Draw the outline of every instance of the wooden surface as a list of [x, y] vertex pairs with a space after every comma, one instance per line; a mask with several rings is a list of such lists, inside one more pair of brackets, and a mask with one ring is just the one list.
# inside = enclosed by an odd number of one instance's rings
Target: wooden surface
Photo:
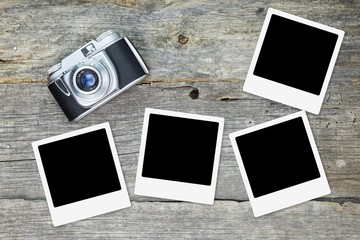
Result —
[[[2, 0], [0, 7], [0, 239], [60, 239], [101, 238], [178, 239], [187, 238], [244, 239], [360, 239], [360, 23], [360, 1], [209, 1], [87, 0], [77, 2], [65, 0], [57, 1], [24, 1]], [[307, 114], [309, 119], [327, 177], [332, 191], [330, 195], [258, 218], [253, 216], [228, 136], [229, 133], [298, 111], [293, 108], [243, 92], [242, 88], [268, 7], [274, 8], [316, 21], [345, 31], [345, 35], [320, 115]], [[211, 206], [136, 196], [133, 194], [144, 111], [148, 107], [225, 117], [225, 126], [221, 154], [215, 204]], [[132, 204], [131, 208], [95, 217], [56, 228], [52, 226], [51, 220], [31, 146], [33, 141], [100, 123], [106, 121], [110, 123]], [[131, 39], [149, 67], [151, 74], [145, 80], [89, 115], [77, 123], [69, 123], [46, 87], [47, 69], [88, 41], [108, 29], [112, 29]], [[195, 132], [189, 134], [189, 138], [197, 137]]]

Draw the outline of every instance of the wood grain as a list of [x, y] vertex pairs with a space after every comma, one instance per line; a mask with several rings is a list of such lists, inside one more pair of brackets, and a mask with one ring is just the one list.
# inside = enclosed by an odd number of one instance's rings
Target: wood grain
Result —
[[[1, 84], [0, 89], [3, 100], [0, 106], [3, 112], [3, 126], [0, 130], [3, 137], [0, 141], [0, 164], [8, 170], [0, 175], [1, 182], [6, 183], [0, 186], [0, 195], [15, 197], [34, 198], [44, 198], [39, 181], [34, 182], [34, 178], [38, 178], [31, 142], [37, 140], [106, 121], [110, 123], [124, 173], [131, 193], [135, 179], [142, 127], [144, 108], [149, 107], [195, 113], [214, 116], [222, 116], [226, 118], [222, 147], [218, 181], [217, 198], [222, 199], [247, 200], [247, 197], [243, 187], [241, 178], [228, 136], [229, 133], [298, 111], [284, 105], [276, 103], [242, 92], [238, 83], [216, 82], [208, 83], [204, 82], [194, 83], [158, 83], [137, 85], [77, 123], [69, 123], [48, 91], [45, 84]], [[333, 109], [339, 106], [337, 97], [329, 95], [320, 116], [308, 114], [309, 119], [324, 167], [330, 183], [333, 198], [355, 198], [360, 196], [359, 139], [359, 122], [355, 120], [356, 110], [352, 108], [360, 99], [360, 90], [354, 90], [349, 94], [343, 97], [340, 105], [344, 108], [341, 115]], [[199, 95], [197, 99], [192, 99], [189, 95], [193, 89], [198, 89]], [[18, 174], [23, 176], [18, 179], [9, 177]], [[196, 137], [196, 133], [189, 133], [189, 137]], [[14, 191], [9, 186], [15, 187], [18, 191]]]
[[81, 238], [108, 239], [112, 238], [163, 239], [237, 239], [242, 238], [253, 239], [340, 239], [357, 240], [360, 232], [358, 226], [360, 225], [359, 204], [345, 203], [341, 205], [337, 203], [316, 202], [312, 201], [259, 218], [254, 218], [248, 202], [218, 201], [212, 206], [179, 202], [134, 202], [130, 208], [106, 214], [55, 228], [52, 225], [46, 202], [41, 200], [27, 201], [19, 199], [10, 200], [0, 200], [0, 225], [7, 228], [0, 228], [0, 235], [4, 239], [18, 239], [22, 238], [41, 239], [76, 239]]
[[[0, 68], [0, 82], [14, 83], [19, 82], [45, 81], [47, 69], [64, 57], [104, 31], [112, 29], [131, 39], [137, 47], [152, 71], [148, 81], [162, 80], [167, 81], [201, 80], [206, 81], [232, 80], [237, 81], [244, 81], [268, 6], [272, 7], [344, 30], [346, 34], [337, 63], [341, 68], [334, 71], [341, 71], [341, 78], [358, 76], [354, 66], [359, 67], [359, 53], [355, 45], [359, 43], [359, 1], [339, 1], [305, 2], [291, 1], [272, 3], [268, 2], [236, 1], [227, 2], [201, 1], [149, 1], [81, 1], [81, 4], [66, 0], [42, 2], [8, 0], [1, 3], [1, 19], [0, 28], [2, 35], [1, 52], [0, 63], [6, 67]], [[187, 44], [181, 44], [178, 39], [181, 35], [188, 38]]]
[[[360, 1], [249, 1], [111, 0], [55, 1], [5, 0], [0, 3], [0, 239], [128, 238], [155, 239], [209, 238], [220, 239], [360, 239], [360, 132]], [[228, 137], [229, 133], [298, 111], [293, 108], [243, 92], [242, 88], [268, 7], [274, 8], [322, 23], [345, 31], [345, 35], [320, 115], [307, 114], [332, 192], [327, 196], [259, 218], [253, 217], [237, 164]], [[103, 215], [57, 228], [52, 226], [31, 145], [33, 141], [100, 123], [105, 121], [110, 123], [132, 204], [132, 208]], [[215, 205], [209, 206], [136, 196], [133, 193], [144, 111], [147, 107], [224, 117], [225, 121]], [[95, 111], [77, 123], [69, 123], [46, 87], [46, 70], [88, 41], [109, 28], [129, 37], [142, 55], [150, 70], [150, 76], [143, 81]], [[189, 138], [195, 138], [197, 133], [189, 133]]]

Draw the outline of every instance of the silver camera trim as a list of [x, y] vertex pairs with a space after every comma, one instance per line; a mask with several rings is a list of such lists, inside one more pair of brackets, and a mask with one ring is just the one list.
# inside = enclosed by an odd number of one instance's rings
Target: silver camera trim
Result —
[[107, 37], [113, 34], [117, 34], [112, 30], [109, 30], [99, 35], [96, 39], [97, 42], [99, 42], [106, 38]]
[[[95, 68], [89, 65], [84, 65], [86, 66], [82, 66], [76, 69], [72, 75], [73, 75], [73, 84], [77, 92], [86, 95], [92, 94], [99, 90], [100, 86], [101, 88], [102, 81], [102, 77], [99, 71]], [[93, 89], [89, 91], [84, 91], [78, 86], [77, 79], [78, 74], [83, 70], [89, 70], [93, 71], [97, 75], [98, 81], [97, 86]]]
[[[66, 57], [61, 62], [54, 65], [48, 70], [48, 86], [54, 82], [63, 93], [68, 96], [72, 94], [79, 105], [89, 107], [91, 107], [73, 120], [75, 122], [79, 120], [90, 113], [139, 82], [149, 73], [149, 71], [140, 55], [127, 37], [123, 37], [129, 47], [144, 71], [145, 75], [133, 81], [121, 89], [119, 89], [118, 81], [112, 81], [116, 79], [116, 72], [113, 71], [114, 67], [113, 63], [108, 58], [106, 54], [103, 50], [121, 39], [117, 33], [111, 30], [102, 33], [96, 40], [92, 40], [87, 43]], [[110, 79], [110, 84], [109, 89], [105, 92], [108, 94], [99, 101], [98, 101], [100, 97], [95, 99], [91, 105], [86, 99], [80, 103], [79, 100], [73, 90], [77, 84], [73, 82], [70, 85], [67, 79], [73, 79], [74, 63], [83, 62], [90, 59], [93, 60], [99, 64], [104, 65]], [[68, 92], [64, 92], [61, 87], [58, 86], [57, 81], [61, 81]], [[85, 97], [87, 94], [83, 94]], [[75, 90], [79, 92], [81, 91]]]
[[[85, 44], [75, 51], [63, 59], [62, 59], [61, 63], [58, 63], [52, 66], [48, 71], [48, 86], [55, 80], [66, 74], [67, 72], [71, 71], [74, 66], [74, 63], [90, 58], [100, 52], [106, 48], [110, 45], [121, 39], [118, 34], [111, 30], [108, 31], [103, 33], [98, 38], [103, 35], [105, 36], [99, 40], [101, 41], [92, 40]], [[91, 44], [94, 49], [89, 54], [85, 54], [81, 51], [87, 48]], [[146, 66], [141, 63], [142, 62], [138, 62], [143, 66]], [[138, 57], [137, 58], [139, 61]]]
[[[93, 105], [102, 97], [107, 93], [109, 89], [112, 84], [110, 75], [107, 69], [104, 65], [97, 61], [93, 59], [85, 59], [75, 66], [71, 72], [70, 75], [64, 76], [64, 81], [69, 87], [74, 97], [78, 102], [82, 106], [88, 107]], [[84, 69], [90, 69], [94, 71], [98, 75], [99, 81], [98, 86], [94, 90], [87, 92], [80, 89], [77, 84], [76, 81], [77, 74]]]
[[141, 66], [146, 74], [149, 74], [149, 71], [145, 64], [143, 60], [133, 45], [127, 37], [124, 37], [124, 39], [131, 50]]
[[[68, 89], [71, 94], [75, 99], [80, 106], [87, 108], [95, 106], [98, 101], [106, 95], [119, 89], [119, 85], [118, 81], [115, 81], [116, 77], [115, 67], [108, 58], [106, 53], [101, 50], [92, 54], [91, 58], [87, 57], [77, 61], [76, 65], [73, 64], [71, 69], [64, 72], [62, 72], [60, 76], [54, 78], [54, 80], [49, 80], [49, 84], [58, 79], [61, 79]], [[98, 75], [99, 79], [102, 81], [98, 83], [100, 87], [95, 90], [88, 92], [83, 91], [77, 86], [76, 81], [76, 75], [79, 70], [84, 68], [93, 69]], [[80, 52], [83, 48], [78, 49]], [[52, 74], [49, 78], [56, 74]], [[84, 45], [88, 46], [89, 44]]]

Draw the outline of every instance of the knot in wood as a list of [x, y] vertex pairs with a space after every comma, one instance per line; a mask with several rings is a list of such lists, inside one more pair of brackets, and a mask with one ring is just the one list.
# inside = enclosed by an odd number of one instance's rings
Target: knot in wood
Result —
[[179, 35], [178, 40], [179, 43], [184, 45], [185, 44], [188, 42], [189, 38], [183, 35]]

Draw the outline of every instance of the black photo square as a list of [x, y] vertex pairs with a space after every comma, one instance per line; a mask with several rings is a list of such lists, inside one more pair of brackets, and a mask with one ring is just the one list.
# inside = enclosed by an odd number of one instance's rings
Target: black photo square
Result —
[[50, 212], [54, 227], [102, 214], [129, 207], [131, 204], [125, 184], [110, 127], [109, 123], [104, 123], [43, 139], [32, 143], [36, 161]]
[[39, 150], [47, 181], [53, 201], [54, 207], [60, 206], [90, 198], [115, 191], [120, 190], [121, 188], [105, 129], [99, 130], [68, 138], [39, 146]]
[[153, 114], [150, 114], [146, 143], [142, 176], [147, 177], [175, 181], [206, 185], [211, 184], [219, 124], [220, 123], [193, 119]]
[[143, 129], [140, 150], [138, 167], [135, 188], [135, 194], [140, 195], [209, 204], [213, 203], [214, 199], [221, 144], [224, 122], [223, 118], [163, 110], [147, 108], [145, 112]]
[[244, 91], [253, 94], [316, 114], [319, 114], [324, 97], [326, 93], [344, 35], [344, 31], [297, 16], [274, 9], [269, 8], [260, 34], [243, 88]]
[[254, 75], [262, 77], [294, 88], [314, 94], [319, 95], [321, 91], [337, 41], [339, 35], [286, 18], [276, 15], [272, 15], [261, 49], [254, 71]]
[[256, 217], [304, 202], [330, 193], [330, 190], [316, 145], [311, 130], [305, 111], [299, 112], [232, 133], [229, 136], [246, 190], [254, 213]]
[[320, 175], [310, 143], [301, 117], [290, 120], [237, 137], [236, 140], [249, 181], [255, 198], [261, 196], [293, 186], [320, 177]]

